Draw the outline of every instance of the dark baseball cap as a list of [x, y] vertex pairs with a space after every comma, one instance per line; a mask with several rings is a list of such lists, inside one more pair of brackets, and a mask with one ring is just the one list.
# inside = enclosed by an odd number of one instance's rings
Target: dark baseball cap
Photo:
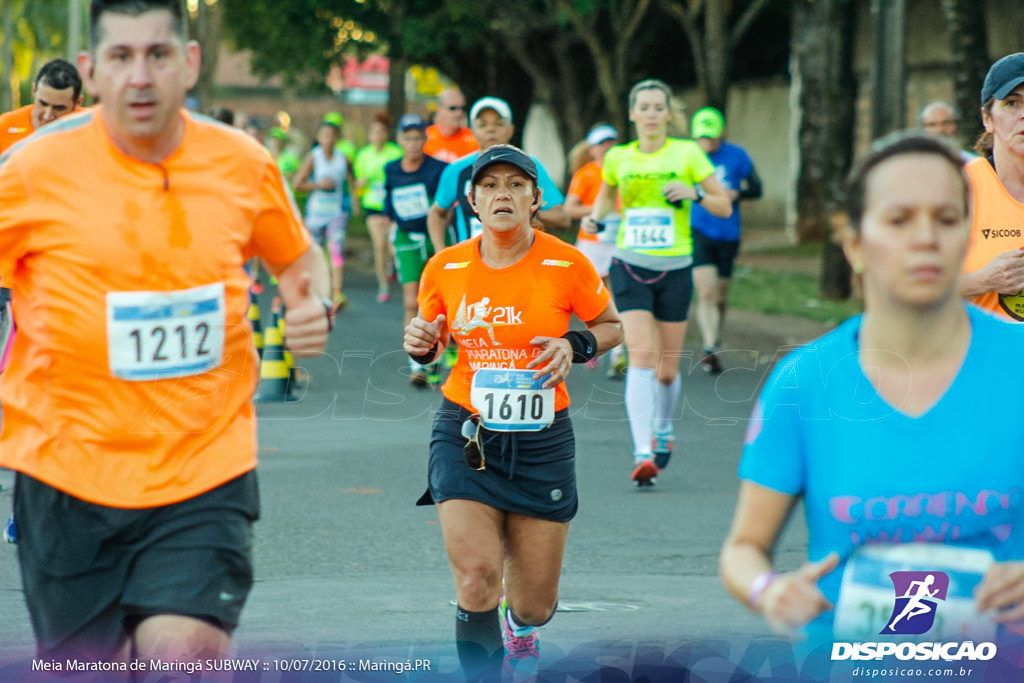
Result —
[[981, 92], [981, 101], [983, 105], [991, 98], [1003, 100], [1011, 91], [1024, 82], [1024, 52], [1018, 52], [1003, 57], [995, 62], [990, 68], [985, 78]]
[[518, 168], [534, 181], [538, 178], [537, 168], [533, 160], [521, 150], [515, 146], [502, 144], [493, 146], [479, 155], [472, 168], [472, 183], [476, 184], [478, 178], [486, 167], [498, 163], [505, 163], [510, 164]]
[[399, 119], [397, 127], [399, 132], [405, 132], [412, 129], [423, 130], [427, 129], [426, 123], [422, 117], [413, 113], [409, 113], [404, 115]]

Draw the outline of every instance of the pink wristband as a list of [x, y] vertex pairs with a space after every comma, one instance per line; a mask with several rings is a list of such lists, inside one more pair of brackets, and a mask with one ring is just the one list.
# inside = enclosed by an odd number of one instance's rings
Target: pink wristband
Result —
[[765, 589], [778, 577], [778, 573], [769, 570], [758, 575], [754, 580], [751, 585], [748, 598], [748, 604], [754, 609], [758, 608], [758, 602]]

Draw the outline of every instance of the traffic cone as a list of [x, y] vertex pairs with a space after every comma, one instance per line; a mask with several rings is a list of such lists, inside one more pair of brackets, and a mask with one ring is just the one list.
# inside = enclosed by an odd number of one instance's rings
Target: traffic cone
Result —
[[289, 379], [293, 388], [295, 385], [296, 375], [294, 357], [287, 347], [286, 340], [287, 340], [286, 331], [285, 312], [286, 310], [280, 297], [273, 298], [272, 309], [272, 325], [278, 329], [284, 349], [284, 360], [289, 371]]
[[290, 386], [294, 389], [303, 388], [307, 386], [309, 381], [309, 375], [306, 370], [296, 365], [294, 359], [293, 355], [287, 347], [287, 343], [286, 324], [284, 316], [286, 309], [278, 300], [277, 312], [274, 318], [275, 322], [281, 334], [282, 342], [285, 348], [284, 355], [285, 361], [289, 371]]
[[252, 328], [253, 341], [260, 358], [262, 359], [263, 355], [264, 341], [261, 322], [261, 318], [256, 295], [254, 291], [250, 291], [250, 304], [248, 312], [248, 320], [250, 321]]
[[[285, 344], [284, 354], [284, 358], [289, 371], [289, 375], [290, 381], [294, 384], [296, 377], [296, 372], [294, 358], [293, 354], [289, 351]], [[284, 316], [285, 309], [281, 305], [280, 312], [275, 314], [275, 321], [281, 336], [283, 345], [287, 338], [286, 329], [286, 324]]]
[[283, 341], [276, 319], [273, 325], [268, 328], [264, 336], [264, 349], [260, 372], [260, 381], [255, 401], [260, 402], [286, 402], [294, 400], [291, 394], [291, 381], [289, 369], [286, 362]]

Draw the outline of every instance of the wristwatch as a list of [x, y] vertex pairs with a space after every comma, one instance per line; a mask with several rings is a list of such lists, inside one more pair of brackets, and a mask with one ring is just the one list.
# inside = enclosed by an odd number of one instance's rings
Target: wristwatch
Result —
[[696, 194], [695, 203], [701, 203], [705, 196], [705, 193], [702, 188], [698, 184], [693, 188]]

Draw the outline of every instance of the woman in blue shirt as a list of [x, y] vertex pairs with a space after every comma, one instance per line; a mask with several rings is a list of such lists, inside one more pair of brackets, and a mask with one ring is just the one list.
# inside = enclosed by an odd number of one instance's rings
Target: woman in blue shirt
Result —
[[[1024, 384], [1012, 370], [1011, 355], [1024, 344], [1024, 332], [963, 303], [956, 289], [968, 242], [968, 191], [958, 155], [938, 140], [916, 136], [883, 141], [853, 170], [848, 191], [850, 226], [843, 245], [854, 271], [862, 276], [865, 312], [786, 357], [774, 371], [759, 399], [750, 422], [739, 472], [742, 482], [732, 527], [721, 554], [720, 569], [725, 585], [737, 599], [763, 615], [773, 631], [808, 636], [813, 642], [832, 639], [875, 641], [914, 631], [932, 641], [959, 634], [991, 641], [1001, 624], [1024, 619], [1024, 457], [1024, 432], [1019, 406], [1024, 405]], [[941, 599], [941, 616], [930, 630], [913, 630], [930, 624], [926, 616], [900, 622], [895, 597], [905, 597], [893, 572], [950, 579]], [[773, 548], [798, 497], [803, 500], [809, 536], [809, 562], [793, 571], [775, 573], [772, 562]]]

